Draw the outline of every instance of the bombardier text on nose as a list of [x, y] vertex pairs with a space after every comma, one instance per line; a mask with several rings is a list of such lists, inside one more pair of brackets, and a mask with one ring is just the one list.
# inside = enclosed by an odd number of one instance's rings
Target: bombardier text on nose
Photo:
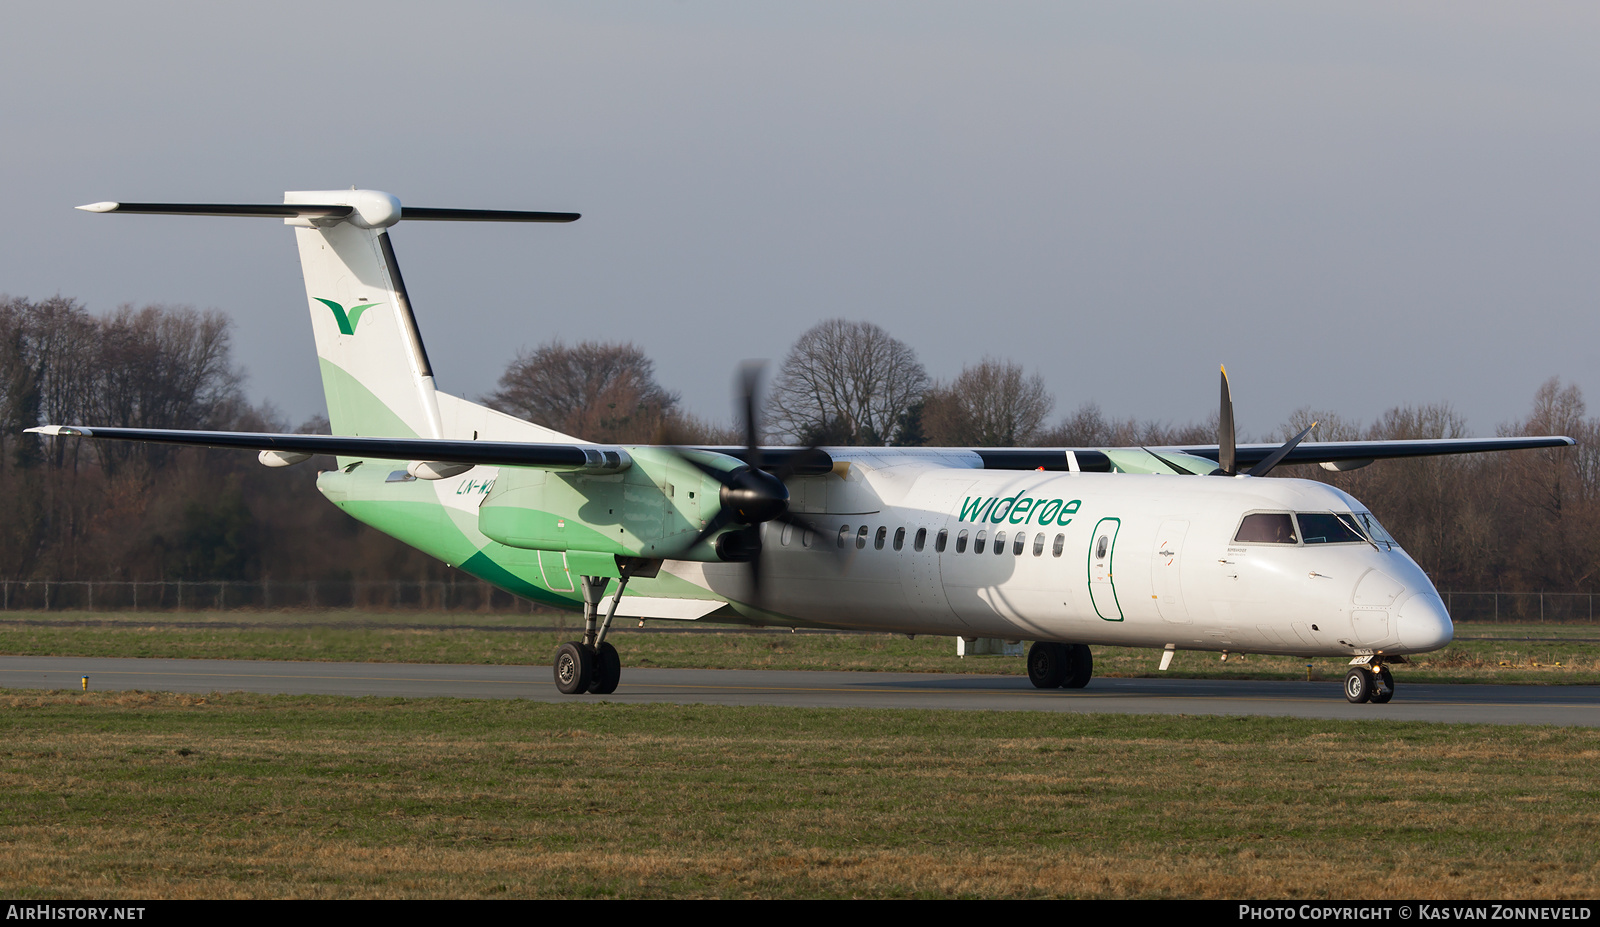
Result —
[[1318, 481], [1262, 478], [1283, 462], [1351, 469], [1384, 459], [1572, 445], [1561, 436], [1326, 443], [1304, 442], [1310, 428], [1283, 445], [1236, 445], [1227, 375], [1223, 370], [1216, 445], [1146, 448], [896, 448], [760, 446], [754, 369], [740, 378], [745, 444], [737, 447], [606, 446], [508, 416], [438, 389], [389, 234], [400, 221], [571, 222], [576, 213], [407, 207], [386, 192], [350, 190], [287, 192], [282, 204], [95, 203], [87, 212], [279, 217], [296, 235], [332, 436], [206, 432], [59, 424], [30, 429], [43, 434], [254, 450], [265, 466], [291, 466], [319, 453], [337, 455], [339, 468], [319, 474], [319, 491], [349, 514], [489, 583], [535, 601], [583, 610], [586, 631], [554, 656], [555, 683], [566, 694], [613, 692], [622, 663], [607, 635], [616, 617], [857, 629], [1030, 640], [1028, 675], [1039, 688], [1081, 688], [1092, 678], [1091, 644], [1163, 650], [1162, 670], [1178, 649], [1351, 657], [1345, 695], [1353, 702], [1388, 702], [1395, 691], [1390, 666], [1450, 643], [1451, 618], [1426, 575], [1357, 499]]

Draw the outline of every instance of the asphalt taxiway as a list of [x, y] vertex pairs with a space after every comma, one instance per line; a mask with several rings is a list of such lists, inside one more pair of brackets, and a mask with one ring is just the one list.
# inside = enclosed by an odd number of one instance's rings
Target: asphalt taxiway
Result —
[[[662, 669], [625, 667], [620, 687], [605, 699], [613, 702], [834, 707], [1287, 716], [1310, 718], [1600, 726], [1600, 686], [1537, 686], [1410, 684], [1399, 671], [1395, 699], [1387, 705], [1352, 705], [1343, 698], [1339, 681], [1319, 682], [1096, 678], [1083, 690], [1036, 690], [1025, 678], [1012, 676], [857, 672]], [[563, 696], [554, 689], [551, 668], [542, 666], [398, 664], [0, 656], [0, 689], [81, 689], [86, 675], [92, 690], [135, 690], [198, 693], [242, 691], [261, 693], [385, 697], [517, 698], [553, 702], [601, 698], [594, 696]]]

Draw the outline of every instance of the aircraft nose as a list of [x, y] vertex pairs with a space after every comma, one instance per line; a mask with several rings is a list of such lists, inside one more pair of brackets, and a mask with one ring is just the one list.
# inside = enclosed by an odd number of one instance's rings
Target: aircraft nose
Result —
[[1437, 650], [1449, 644], [1453, 639], [1453, 624], [1441, 598], [1434, 591], [1416, 594], [1403, 603], [1398, 613], [1398, 633], [1402, 649], [1408, 652], [1427, 652]]

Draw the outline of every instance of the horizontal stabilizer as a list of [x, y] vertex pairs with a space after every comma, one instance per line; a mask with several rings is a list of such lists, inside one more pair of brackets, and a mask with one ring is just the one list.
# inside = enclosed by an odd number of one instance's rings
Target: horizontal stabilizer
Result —
[[[322, 220], [321, 225], [358, 216], [358, 206], [334, 204], [209, 204], [183, 203], [135, 203], [107, 201], [75, 207], [80, 210], [98, 213], [161, 214], [174, 215], [256, 217], [291, 219]], [[515, 210], [402, 207], [396, 199], [393, 212], [387, 211], [380, 219], [363, 224], [372, 227], [385, 227], [403, 219], [425, 221], [520, 222], [566, 223], [581, 218], [579, 213]]]
[[402, 218], [408, 220], [449, 221], [528, 222], [541, 222], [562, 223], [576, 221], [582, 215], [577, 213], [556, 212], [412, 207], [402, 207]]
[[80, 210], [98, 213], [118, 212], [122, 213], [283, 218], [345, 218], [352, 214], [354, 207], [348, 205], [282, 204], [201, 204], [101, 202], [75, 207]]

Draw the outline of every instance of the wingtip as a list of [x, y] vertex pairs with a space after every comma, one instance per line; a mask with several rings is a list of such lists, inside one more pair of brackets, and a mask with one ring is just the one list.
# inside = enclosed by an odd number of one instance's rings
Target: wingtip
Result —
[[104, 201], [74, 207], [79, 210], [97, 213], [106, 213], [115, 211], [120, 207], [120, 202], [108, 201]]
[[51, 424], [26, 428], [24, 432], [55, 436], [87, 436], [91, 433], [86, 429], [71, 426], [55, 425]]

